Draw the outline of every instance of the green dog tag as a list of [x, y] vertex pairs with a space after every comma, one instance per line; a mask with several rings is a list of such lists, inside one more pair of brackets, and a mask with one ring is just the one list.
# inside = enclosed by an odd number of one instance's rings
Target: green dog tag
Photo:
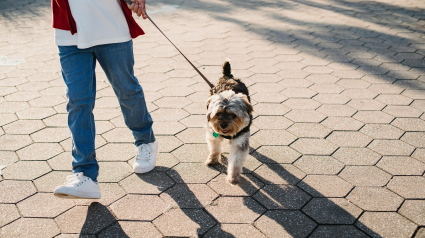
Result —
[[220, 135], [214, 131], [213, 132], [213, 136], [216, 138]]

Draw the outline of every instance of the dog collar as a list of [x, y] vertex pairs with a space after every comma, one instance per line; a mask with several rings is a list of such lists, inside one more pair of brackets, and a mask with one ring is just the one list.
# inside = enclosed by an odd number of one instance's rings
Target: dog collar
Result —
[[213, 130], [213, 135], [216, 139], [219, 135], [220, 136], [226, 139], [233, 139], [238, 137], [243, 134], [247, 132], [249, 132], [250, 127], [252, 122], [252, 115], [250, 115], [250, 121], [248, 125], [236, 134], [233, 136], [227, 136], [221, 135], [217, 133], [214, 131]]

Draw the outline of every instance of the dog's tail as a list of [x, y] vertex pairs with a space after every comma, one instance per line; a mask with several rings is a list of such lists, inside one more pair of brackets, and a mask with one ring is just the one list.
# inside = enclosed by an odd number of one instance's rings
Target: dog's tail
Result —
[[228, 60], [226, 60], [223, 65], [223, 75], [229, 77], [233, 77], [233, 75], [231, 73], [231, 68], [230, 64]]

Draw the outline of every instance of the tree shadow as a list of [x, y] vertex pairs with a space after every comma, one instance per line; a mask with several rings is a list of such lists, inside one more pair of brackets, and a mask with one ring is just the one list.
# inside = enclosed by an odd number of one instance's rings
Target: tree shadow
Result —
[[91, 237], [96, 237], [96, 235], [99, 237], [116, 237], [129, 238], [124, 231], [112, 213], [108, 209], [108, 208], [101, 204], [97, 202], [92, 202], [88, 208], [86, 219], [82, 228], [80, 232], [80, 237], [88, 238]]

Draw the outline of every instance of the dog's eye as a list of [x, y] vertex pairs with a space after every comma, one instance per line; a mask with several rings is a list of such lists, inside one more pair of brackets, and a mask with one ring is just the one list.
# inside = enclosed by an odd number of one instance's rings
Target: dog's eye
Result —
[[235, 114], [232, 114], [231, 116], [234, 120], [237, 116]]
[[223, 114], [220, 112], [215, 115], [218, 117], [222, 115]]

